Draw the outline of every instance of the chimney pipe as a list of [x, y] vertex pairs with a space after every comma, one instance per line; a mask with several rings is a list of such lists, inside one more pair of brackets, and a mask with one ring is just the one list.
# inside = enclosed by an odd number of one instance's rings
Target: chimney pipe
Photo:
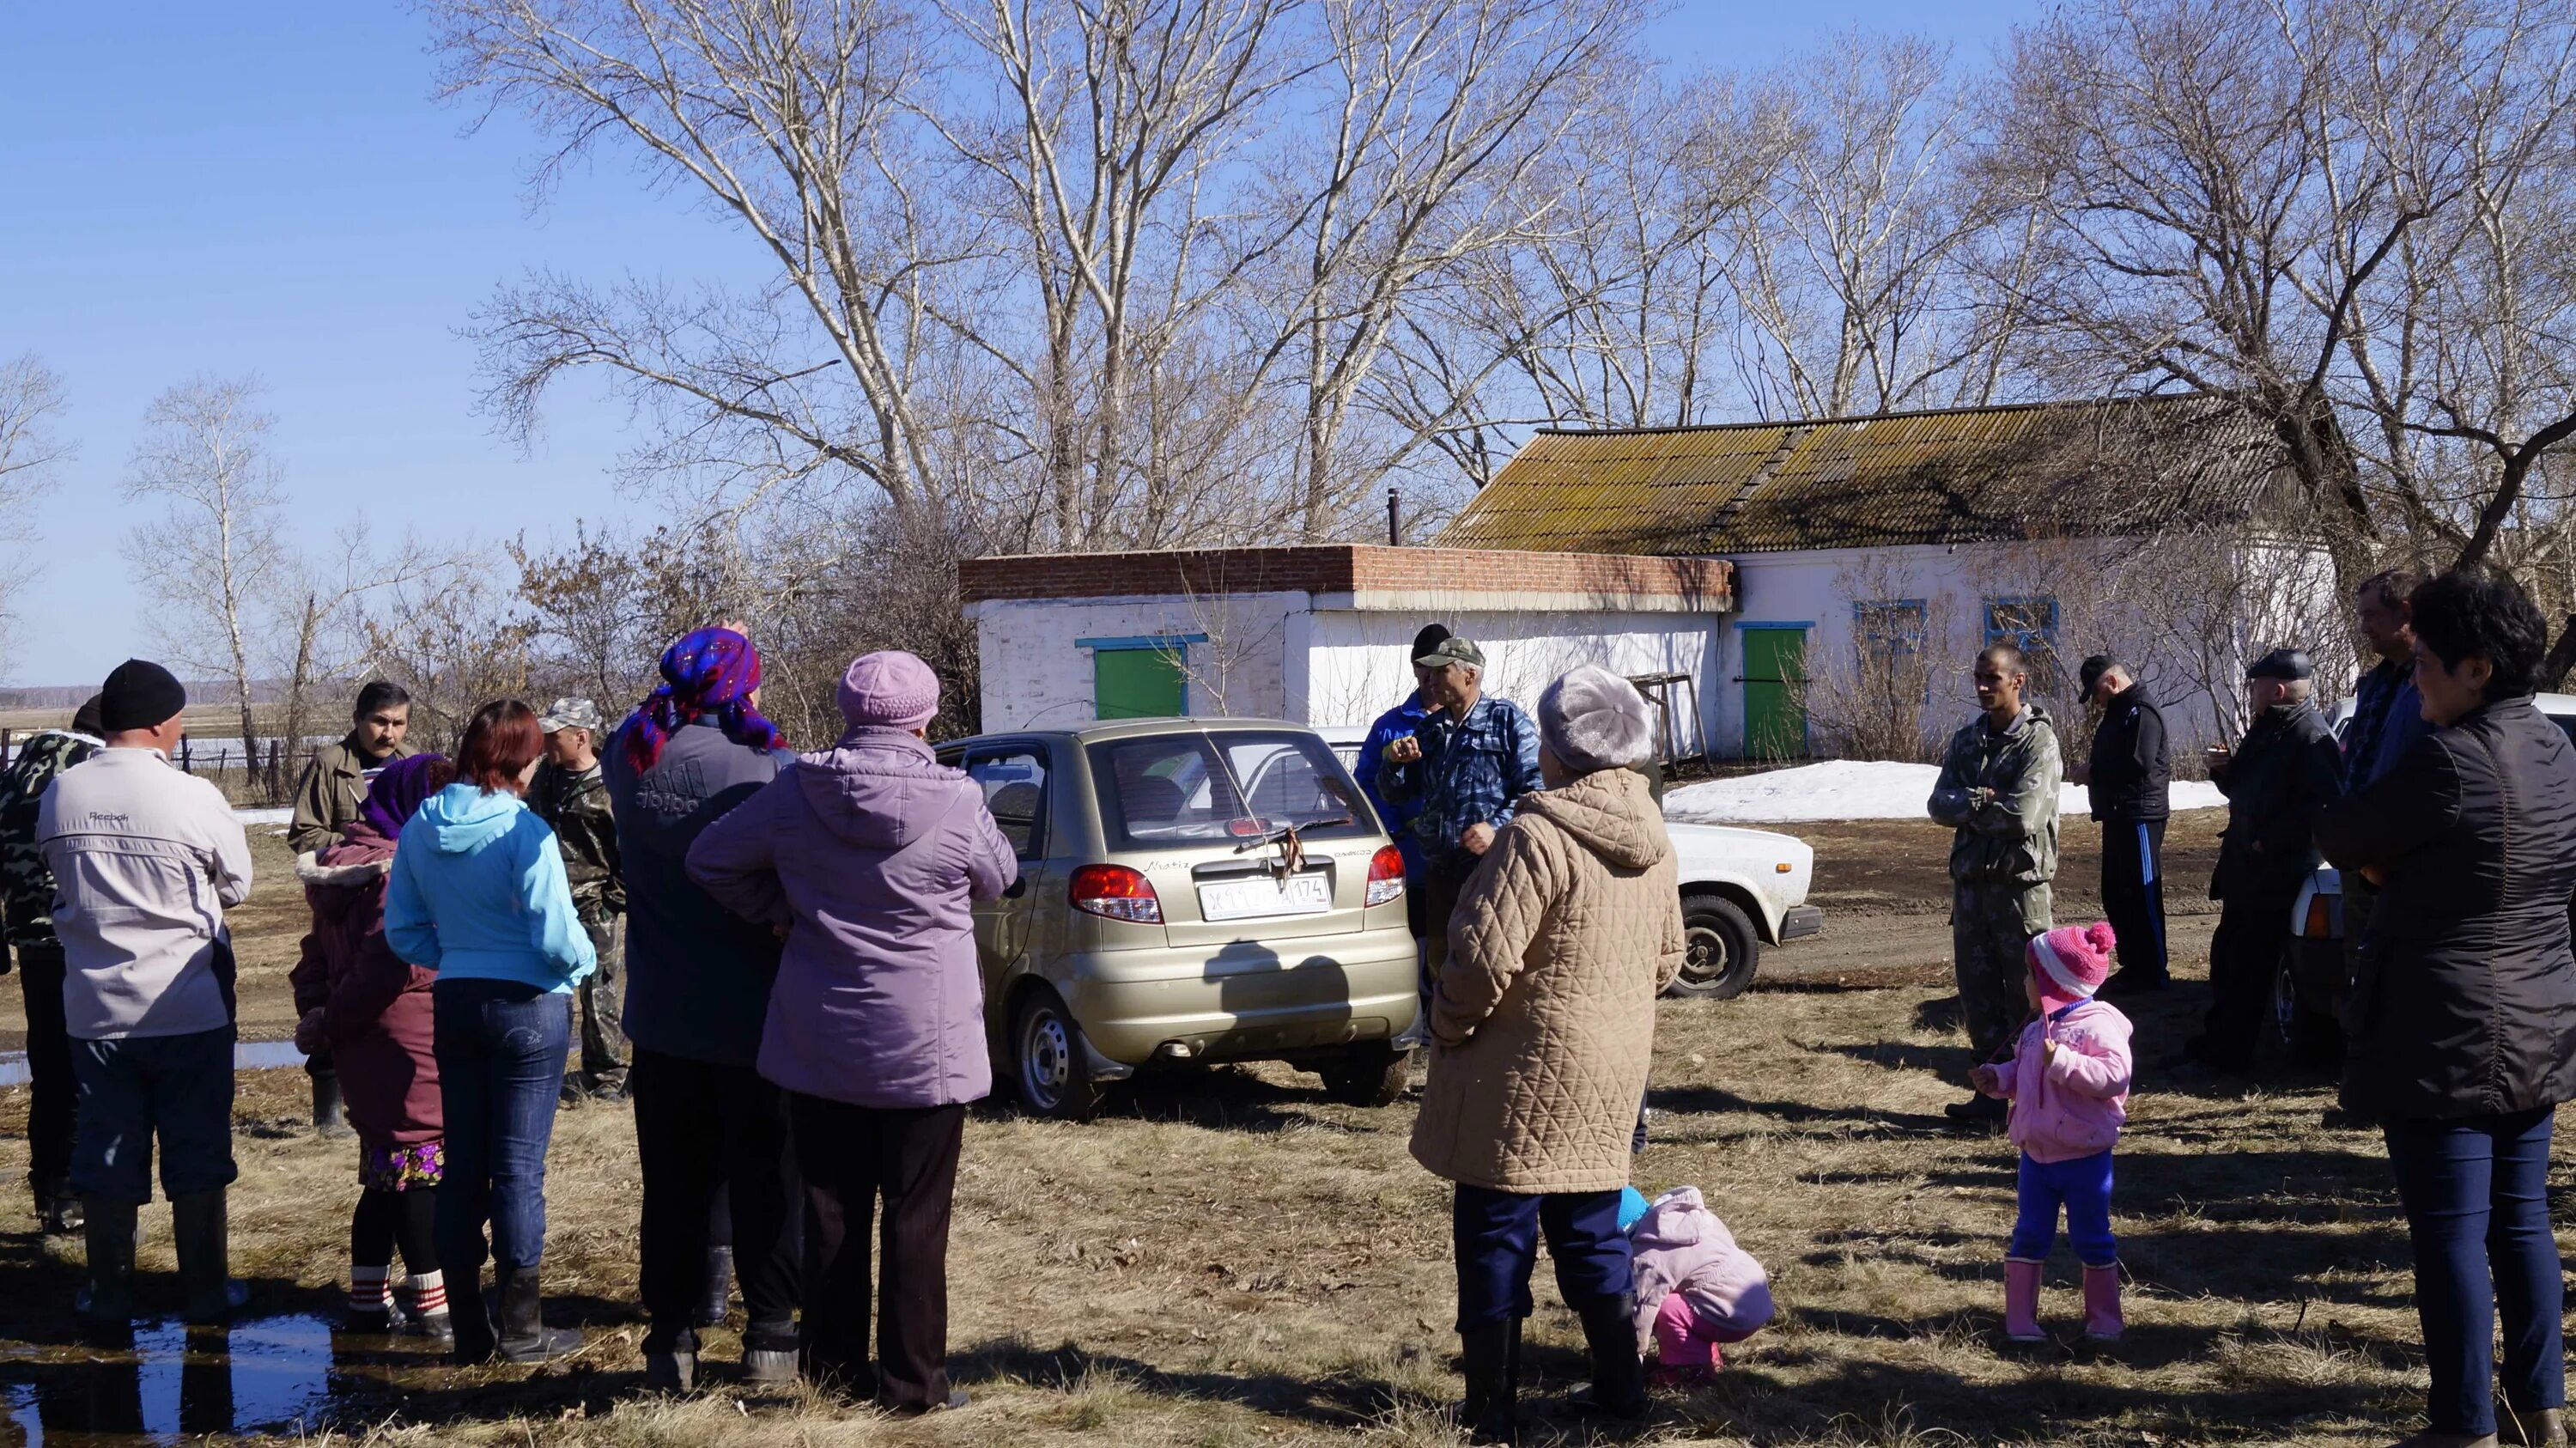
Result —
[[1402, 547], [1400, 516], [1400, 497], [1398, 488], [1391, 484], [1387, 491], [1387, 542], [1390, 547]]

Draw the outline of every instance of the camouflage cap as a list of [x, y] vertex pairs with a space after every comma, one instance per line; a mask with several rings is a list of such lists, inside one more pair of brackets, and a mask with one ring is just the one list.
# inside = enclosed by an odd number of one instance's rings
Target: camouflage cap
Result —
[[538, 719], [541, 732], [551, 734], [566, 728], [587, 729], [596, 735], [602, 728], [602, 716], [596, 704], [588, 698], [565, 697], [555, 700]]

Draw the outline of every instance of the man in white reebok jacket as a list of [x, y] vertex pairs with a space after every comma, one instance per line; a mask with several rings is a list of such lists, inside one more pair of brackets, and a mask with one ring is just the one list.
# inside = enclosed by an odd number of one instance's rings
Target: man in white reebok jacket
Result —
[[57, 882], [53, 920], [65, 954], [64, 1004], [78, 1100], [71, 1184], [84, 1203], [90, 1277], [85, 1310], [97, 1321], [123, 1325], [132, 1313], [136, 1209], [150, 1198], [152, 1146], [159, 1139], [161, 1184], [170, 1201], [188, 1321], [219, 1321], [242, 1297], [228, 1276], [225, 1195], [237, 1172], [230, 1143], [235, 1025], [232, 952], [222, 913], [246, 898], [253, 874], [245, 832], [219, 789], [170, 765], [183, 728], [184, 688], [160, 665], [129, 659], [110, 675], [99, 699], [105, 749], [58, 777], [40, 805], [36, 845]]

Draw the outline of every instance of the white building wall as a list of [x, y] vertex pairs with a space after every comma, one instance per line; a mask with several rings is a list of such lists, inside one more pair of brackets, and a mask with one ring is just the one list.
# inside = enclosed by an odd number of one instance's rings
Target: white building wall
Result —
[[975, 605], [983, 689], [982, 726], [986, 731], [1072, 725], [1096, 718], [1092, 652], [1077, 641], [1205, 634], [1208, 639], [1185, 648], [1185, 685], [1190, 713], [1277, 718], [1285, 713], [1289, 621], [1306, 613], [1309, 596], [1299, 591], [1220, 598], [1162, 597], [991, 601]]
[[1547, 683], [1578, 665], [1594, 664], [1624, 676], [1688, 672], [1698, 692], [1676, 688], [1673, 725], [1683, 753], [1697, 753], [1701, 710], [1716, 669], [1724, 616], [1692, 613], [1477, 610], [1427, 614], [1338, 610], [1314, 613], [1303, 719], [1319, 725], [1365, 725], [1414, 690], [1409, 654], [1412, 638], [1426, 622], [1438, 621], [1480, 645], [1488, 655], [1487, 690], [1532, 708]]

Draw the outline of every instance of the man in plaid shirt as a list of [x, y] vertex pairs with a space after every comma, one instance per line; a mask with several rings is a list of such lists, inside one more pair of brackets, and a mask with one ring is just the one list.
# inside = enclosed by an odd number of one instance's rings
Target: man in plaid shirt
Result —
[[1390, 802], [1419, 804], [1411, 824], [1425, 862], [1426, 978], [1435, 977], [1445, 956], [1447, 922], [1466, 878], [1513, 814], [1517, 797], [1543, 788], [1538, 764], [1539, 732], [1534, 721], [1515, 703], [1482, 693], [1485, 656], [1474, 642], [1453, 636], [1414, 662], [1428, 673], [1436, 709], [1412, 734], [1396, 737], [1385, 748], [1378, 786]]

